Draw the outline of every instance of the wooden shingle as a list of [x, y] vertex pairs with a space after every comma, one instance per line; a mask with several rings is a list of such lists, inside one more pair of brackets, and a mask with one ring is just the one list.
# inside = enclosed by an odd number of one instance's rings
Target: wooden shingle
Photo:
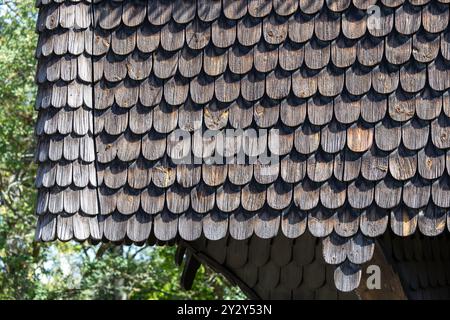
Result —
[[[361, 265], [369, 260], [374, 251], [374, 238], [389, 233], [409, 237], [417, 230], [428, 236], [438, 236], [448, 227], [450, 156], [450, 38], [448, 28], [450, 5], [448, 1], [406, 0], [361, 1], [195, 0], [51, 1], [36, 1], [39, 8], [36, 81], [38, 86], [36, 108], [39, 114], [36, 123], [38, 172], [36, 176], [38, 221], [36, 239], [46, 241], [70, 239], [130, 243], [209, 240], [230, 239], [223, 249], [211, 253], [254, 286], [246, 291], [265, 293], [264, 297], [340, 297], [334, 287], [327, 286], [330, 278], [342, 292], [356, 288], [361, 277]], [[223, 138], [227, 159], [246, 151], [245, 160], [263, 155], [277, 158], [276, 162], [212, 163], [179, 163], [185, 152], [193, 151], [186, 158], [214, 157], [214, 148], [221, 146], [221, 137], [194, 137], [179, 144], [177, 133], [224, 132], [229, 129], [254, 130], [258, 137], [239, 142], [239, 137]], [[299, 257], [297, 251], [302, 239], [315, 249], [316, 241], [308, 232], [323, 239], [325, 261], [337, 264], [336, 272], [324, 266], [321, 256], [304, 249], [312, 257]], [[250, 246], [268, 255], [255, 258]], [[284, 246], [292, 247], [292, 253], [276, 249]], [[190, 284], [193, 275], [187, 271], [185, 283]], [[270, 245], [258, 238], [276, 238]], [[384, 240], [395, 245], [400, 260], [397, 240]], [[197, 266], [194, 253], [191, 268]]]

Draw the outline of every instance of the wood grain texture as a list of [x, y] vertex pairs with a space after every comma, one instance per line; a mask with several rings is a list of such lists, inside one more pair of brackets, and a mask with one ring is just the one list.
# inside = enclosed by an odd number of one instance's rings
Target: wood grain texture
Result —
[[[293, 246], [293, 252], [274, 249], [274, 261], [254, 261], [263, 270], [260, 284], [252, 266], [236, 253], [243, 244], [230, 244], [231, 264], [253, 290], [267, 297], [339, 297], [338, 293], [324, 283], [336, 276], [339, 289], [348, 290], [357, 286], [361, 266], [373, 253], [373, 239], [387, 232], [389, 226], [395, 235], [408, 236], [418, 231], [434, 237], [448, 229], [449, 189], [450, 44], [448, 28], [449, 1], [389, 0], [377, 2], [379, 12], [371, 12], [374, 1], [347, 0], [331, 1], [289, 1], [267, 0], [237, 1], [155, 1], [37, 1], [40, 12], [38, 18], [36, 123], [38, 172], [36, 177], [38, 222], [36, 239], [46, 241], [69, 239], [134, 243], [180, 239], [196, 241], [204, 236], [211, 241], [230, 237], [250, 242], [256, 235], [268, 240], [284, 233], [283, 241], [271, 243], [274, 247]], [[238, 136], [225, 140], [227, 158], [238, 152], [248, 152], [247, 158], [266, 154], [278, 159], [272, 164], [258, 159], [253, 163], [179, 163], [185, 151], [193, 150], [192, 159], [212, 155], [220, 141], [195, 137], [178, 145], [175, 138], [180, 129], [189, 133], [232, 129], [254, 129], [260, 139], [248, 139], [240, 144]], [[328, 245], [329, 257], [341, 263], [335, 273], [324, 267], [315, 275], [312, 267], [298, 270], [290, 259], [306, 264], [309, 256], [299, 257], [294, 246], [307, 232], [317, 237], [345, 238], [350, 248], [345, 257]], [[295, 280], [290, 287], [281, 269]], [[192, 281], [192, 270], [185, 275], [187, 287]], [[198, 253], [191, 264], [197, 267]]]

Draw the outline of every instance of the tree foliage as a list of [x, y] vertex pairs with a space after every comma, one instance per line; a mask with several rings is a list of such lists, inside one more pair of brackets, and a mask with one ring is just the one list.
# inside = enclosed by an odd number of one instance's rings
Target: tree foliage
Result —
[[173, 260], [175, 247], [118, 247], [104, 244], [98, 245], [80, 244], [76, 242], [44, 244], [34, 242], [34, 228], [36, 221], [34, 210], [35, 196], [34, 179], [36, 168], [34, 161], [34, 123], [37, 116], [33, 106], [36, 89], [34, 83], [35, 65], [34, 52], [37, 39], [35, 32], [36, 11], [33, 0], [0, 0], [0, 265], [0, 299], [203, 299], [242, 298], [243, 296], [236, 288], [230, 287], [222, 277], [203, 267], [199, 270], [193, 289], [188, 292], [182, 290], [179, 285], [180, 268], [176, 267]]

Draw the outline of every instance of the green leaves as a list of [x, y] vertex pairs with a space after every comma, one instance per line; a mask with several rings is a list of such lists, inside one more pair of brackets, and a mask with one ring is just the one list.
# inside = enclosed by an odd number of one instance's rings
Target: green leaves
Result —
[[0, 204], [0, 298], [16, 298], [27, 297], [34, 292], [34, 274], [33, 269], [34, 259], [41, 255], [33, 241], [33, 206], [35, 194], [33, 184], [35, 169], [32, 159], [33, 139], [33, 124], [35, 116], [33, 109], [33, 102], [35, 91], [33, 81], [35, 65], [33, 55], [36, 38], [33, 21], [36, 14], [31, 1], [5, 1], [1, 4], [0, 25], [0, 88]]

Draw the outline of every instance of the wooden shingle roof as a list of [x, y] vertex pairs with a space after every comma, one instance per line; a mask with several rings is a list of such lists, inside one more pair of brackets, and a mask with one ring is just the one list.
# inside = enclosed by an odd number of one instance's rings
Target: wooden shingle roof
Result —
[[[427, 236], [439, 235], [450, 226], [450, 37], [448, 0], [335, 0], [221, 0], [38, 0], [39, 14], [37, 29], [39, 33], [37, 82], [39, 89], [36, 105], [39, 115], [36, 127], [38, 146], [36, 157], [39, 167], [36, 183], [39, 190], [37, 212], [39, 218], [36, 236], [40, 241], [67, 240], [137, 243], [151, 241], [196, 240], [202, 235], [214, 241], [229, 236], [238, 240], [252, 237], [271, 238], [281, 232], [288, 238], [299, 238], [307, 229], [314, 237], [323, 238], [323, 257], [347, 278], [340, 281], [340, 288], [347, 290], [359, 282], [360, 266], [372, 257], [375, 239], [389, 228], [398, 236], [409, 236], [417, 230]], [[280, 160], [272, 163], [235, 164], [178, 163], [180, 150], [174, 138], [176, 132], [223, 131], [228, 129], [264, 129], [258, 140], [241, 145], [247, 156], [274, 155]], [[191, 139], [194, 157], [211, 156], [218, 139], [206, 139], [202, 145], [195, 136]], [[223, 143], [232, 149], [240, 144], [230, 138]]]

